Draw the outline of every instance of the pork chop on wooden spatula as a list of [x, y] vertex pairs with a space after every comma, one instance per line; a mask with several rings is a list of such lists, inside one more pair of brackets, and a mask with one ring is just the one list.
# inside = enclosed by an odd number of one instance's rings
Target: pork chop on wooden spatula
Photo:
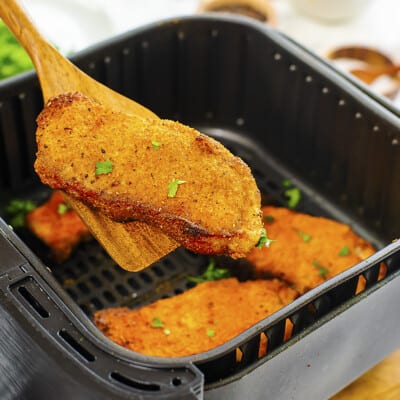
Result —
[[89, 77], [68, 61], [39, 34], [15, 0], [0, 3], [0, 15], [30, 55], [37, 70], [46, 106], [39, 117], [37, 134], [38, 150], [35, 168], [43, 182], [64, 192], [68, 201], [110, 255], [122, 268], [133, 271], [142, 269], [167, 254], [181, 244], [195, 251], [208, 254], [223, 254], [241, 258], [256, 244], [263, 232], [260, 209], [260, 194], [248, 167], [216, 141], [186, 126], [170, 121], [163, 121], [141, 105], [118, 94]]

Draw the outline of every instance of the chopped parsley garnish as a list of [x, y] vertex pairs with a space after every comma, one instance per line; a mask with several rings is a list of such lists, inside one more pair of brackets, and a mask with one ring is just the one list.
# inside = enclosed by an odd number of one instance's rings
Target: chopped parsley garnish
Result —
[[318, 274], [325, 280], [327, 279], [327, 276], [329, 272], [329, 270], [322, 265], [319, 261], [313, 261], [312, 264], [317, 270]]
[[338, 255], [342, 257], [345, 256], [346, 256], [350, 254], [350, 250], [347, 246], [343, 246], [338, 253]]
[[288, 179], [287, 179], [283, 181], [282, 182], [282, 186], [287, 189], [284, 192], [284, 194], [287, 199], [287, 206], [292, 209], [294, 209], [299, 203], [301, 199], [301, 192], [298, 188], [293, 186], [292, 182]]
[[183, 184], [187, 181], [177, 179], [173, 179], [168, 185], [168, 197], [172, 198], [175, 197], [178, 190], [179, 185]]
[[72, 208], [68, 205], [64, 203], [60, 203], [58, 206], [57, 211], [59, 215], [63, 215], [64, 214], [69, 210]]
[[198, 283], [202, 283], [204, 282], [217, 280], [230, 277], [231, 275], [229, 270], [227, 269], [222, 268], [218, 268], [214, 259], [210, 259], [209, 263], [207, 266], [206, 270], [200, 275], [196, 277], [189, 277], [188, 280], [192, 282]]
[[96, 162], [95, 174], [98, 175], [107, 174], [113, 171], [113, 164], [108, 158], [107, 160], [103, 162], [103, 161]]
[[265, 246], [265, 247], [269, 248], [272, 242], [274, 242], [277, 240], [269, 239], [268, 236], [267, 232], [265, 228], [263, 228], [262, 231], [262, 233], [258, 242], [255, 247], [261, 248]]
[[6, 206], [5, 211], [9, 215], [8, 223], [14, 228], [20, 228], [25, 226], [25, 217], [27, 213], [35, 209], [36, 207], [35, 203], [29, 200], [14, 199], [10, 201], [10, 203]]
[[299, 203], [301, 199], [301, 193], [299, 189], [295, 187], [294, 188], [286, 189], [284, 193], [287, 198], [288, 198], [287, 203], [288, 207], [292, 209], [294, 209]]
[[162, 328], [164, 327], [164, 323], [159, 319], [161, 318], [155, 317], [152, 319], [151, 326], [151, 327], [156, 328]]
[[275, 221], [275, 217], [271, 215], [265, 215], [264, 217], [263, 215], [263, 220], [268, 223], [273, 223]]
[[211, 338], [215, 336], [216, 333], [215, 330], [211, 329], [212, 328], [207, 328], [206, 331], [207, 336]]
[[307, 243], [311, 241], [312, 240], [312, 236], [307, 233], [303, 232], [304, 231], [298, 230], [296, 229], [297, 234], [300, 236], [303, 241]]
[[155, 150], [159, 150], [159, 149], [161, 145], [161, 143], [157, 141], [154, 141], [154, 139], [151, 143], [154, 149]]

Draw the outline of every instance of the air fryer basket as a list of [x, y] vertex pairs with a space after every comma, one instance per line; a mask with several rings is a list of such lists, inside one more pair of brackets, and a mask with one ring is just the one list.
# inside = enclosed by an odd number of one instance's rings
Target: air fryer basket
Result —
[[[41, 246], [22, 230], [18, 236], [0, 220], [0, 374], [0, 391], [7, 398], [58, 398], [62, 399], [155, 398], [266, 399], [324, 399], [335, 393], [398, 346], [400, 324], [396, 311], [399, 300], [400, 241], [390, 243], [400, 232], [400, 138], [398, 117], [345, 79], [316, 57], [281, 35], [256, 22], [233, 16], [198, 16], [171, 20], [144, 27], [98, 45], [74, 57], [78, 66], [105, 84], [147, 106], [162, 117], [180, 120], [216, 137], [250, 165], [262, 193], [278, 204], [286, 205], [281, 181], [288, 178], [303, 192], [299, 211], [331, 217], [350, 224], [356, 232], [372, 242], [379, 251], [368, 259], [321, 285], [225, 344], [211, 351], [190, 357], [167, 359], [143, 356], [119, 347], [104, 337], [89, 320], [93, 312], [106, 307], [128, 305], [134, 307], [190, 288], [187, 277], [198, 273], [206, 266], [207, 258], [179, 249], [140, 273], [131, 273], [121, 270], [94, 241], [82, 244], [65, 264], [44, 266]], [[14, 197], [44, 200], [50, 191], [41, 185], [32, 168], [35, 155], [35, 118], [43, 105], [36, 77], [29, 73], [0, 84], [0, 173], [1, 207]], [[260, 335], [266, 335], [268, 342], [265, 356], [258, 358]], [[294, 325], [290, 341], [283, 340], [287, 319]], [[378, 279], [379, 265], [384, 260], [389, 270], [383, 279]], [[366, 280], [366, 289], [356, 295], [358, 279]], [[242, 354], [240, 363], [235, 355]]]

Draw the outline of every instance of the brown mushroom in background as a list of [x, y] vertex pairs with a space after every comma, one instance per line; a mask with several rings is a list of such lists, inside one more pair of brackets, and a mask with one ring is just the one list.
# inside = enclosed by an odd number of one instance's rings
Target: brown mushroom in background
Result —
[[197, 11], [201, 13], [204, 12], [224, 12], [244, 15], [266, 23], [271, 26], [276, 26], [276, 14], [271, 4], [265, 0], [202, 0], [200, 3]]

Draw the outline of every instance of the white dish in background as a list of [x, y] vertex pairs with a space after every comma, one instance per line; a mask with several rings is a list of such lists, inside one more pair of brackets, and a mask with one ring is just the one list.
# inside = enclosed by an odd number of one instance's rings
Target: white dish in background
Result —
[[70, 54], [109, 37], [115, 34], [116, 30], [113, 21], [105, 11], [99, 2], [74, 0], [21, 0], [26, 10], [41, 33], [64, 54]]

